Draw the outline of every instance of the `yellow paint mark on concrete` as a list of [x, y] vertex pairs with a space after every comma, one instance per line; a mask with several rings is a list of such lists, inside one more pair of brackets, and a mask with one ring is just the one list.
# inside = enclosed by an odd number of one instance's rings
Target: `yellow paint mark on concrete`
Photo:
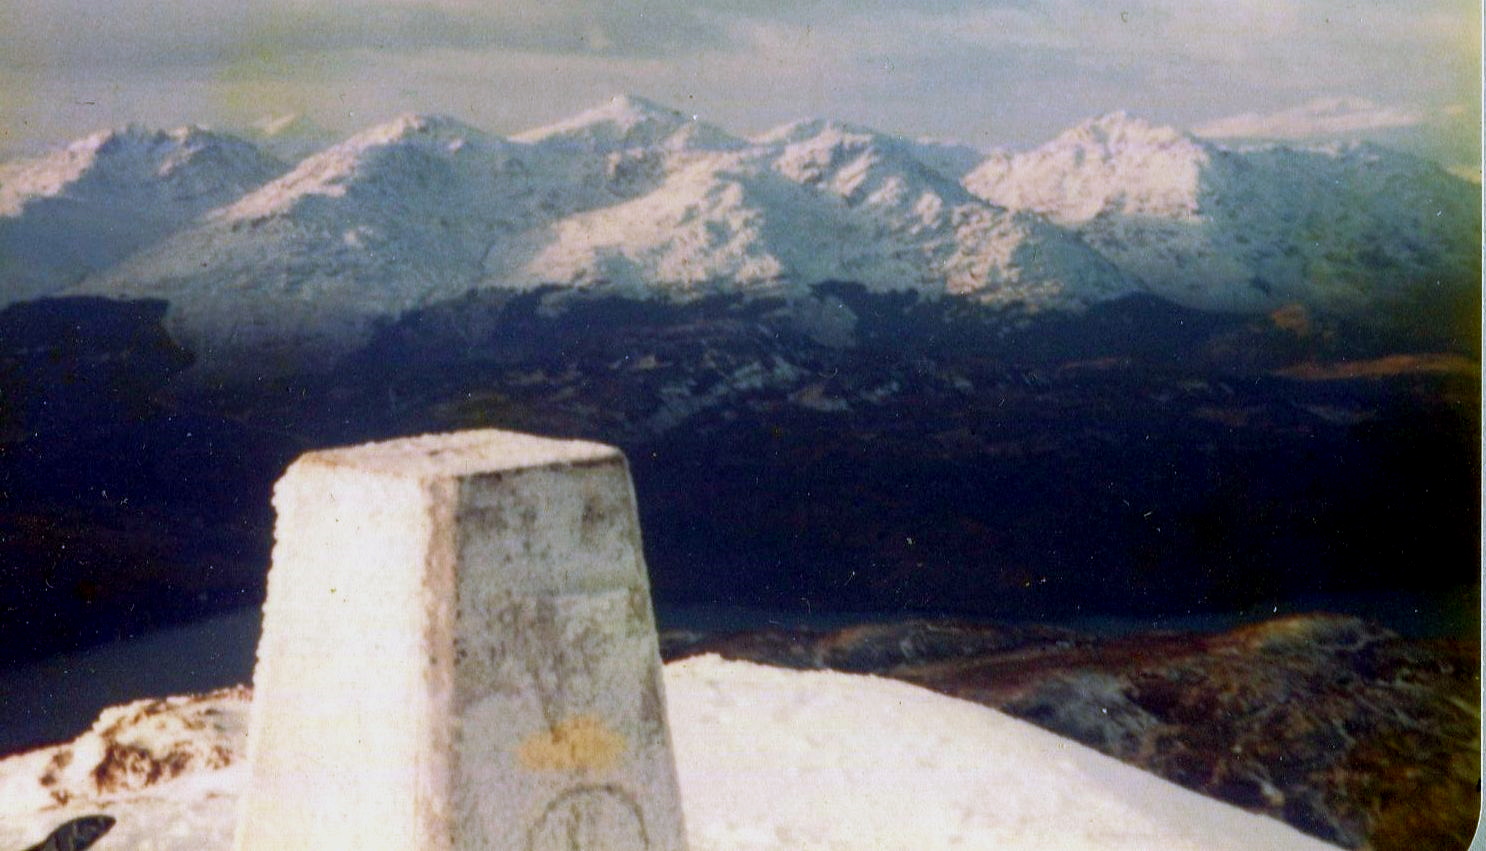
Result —
[[527, 738], [517, 749], [517, 758], [526, 769], [541, 771], [581, 771], [598, 772], [612, 767], [629, 747], [625, 737], [612, 729], [600, 718], [594, 715], [582, 715], [563, 720], [550, 729], [541, 731]]

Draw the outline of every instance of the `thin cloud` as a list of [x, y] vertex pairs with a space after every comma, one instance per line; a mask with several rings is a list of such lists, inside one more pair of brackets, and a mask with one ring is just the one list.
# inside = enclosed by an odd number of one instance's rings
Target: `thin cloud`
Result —
[[[793, 117], [825, 115], [894, 131], [956, 137], [981, 145], [1031, 145], [1090, 115], [1123, 108], [1164, 123], [1209, 129], [1215, 116], [1243, 117], [1269, 134], [1299, 134], [1299, 118], [1282, 127], [1278, 117], [1323, 94], [1348, 92], [1393, 108], [1339, 110], [1307, 120], [1354, 128], [1394, 127], [1417, 111], [1432, 118], [1415, 129], [1439, 135], [1444, 105], [1479, 101], [1479, 5], [1466, 0], [1420, 0], [1408, 5], [1325, 0], [632, 0], [623, 4], [567, 0], [0, 0], [0, 104], [18, 135], [76, 123], [79, 132], [95, 125], [56, 111], [53, 94], [90, 103], [86, 114], [109, 120], [250, 122], [268, 113], [301, 111], [336, 129], [352, 129], [366, 117], [410, 110], [449, 112], [502, 133], [547, 123], [623, 90], [645, 93], [746, 133]], [[1451, 151], [1478, 148], [1479, 129], [1450, 131]], [[207, 115], [181, 94], [195, 85], [207, 94]]]
[[674, 0], [639, 0], [621, 5], [554, 0], [543, 4], [359, 0], [308, 3], [303, 0], [200, 0], [194, 3], [162, 3], [155, 0], [42, 0], [19, 15], [0, 10], [0, 68], [31, 72], [158, 68], [163, 72], [186, 67], [214, 66], [353, 50], [376, 50], [392, 56], [433, 50], [510, 51], [625, 57], [673, 57], [724, 45], [726, 28], [707, 15]]
[[1360, 97], [1328, 97], [1313, 99], [1299, 106], [1270, 113], [1247, 112], [1210, 121], [1193, 128], [1196, 135], [1213, 138], [1239, 138], [1302, 139], [1351, 135], [1372, 131], [1414, 126], [1424, 121], [1423, 116], [1410, 111], [1379, 104], [1369, 99]]

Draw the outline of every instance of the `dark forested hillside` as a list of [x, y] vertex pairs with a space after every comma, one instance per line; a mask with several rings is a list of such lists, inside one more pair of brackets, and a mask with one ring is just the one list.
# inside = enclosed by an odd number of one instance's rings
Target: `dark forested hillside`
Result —
[[[657, 603], [826, 611], [937, 612], [1009, 618], [1178, 615], [1289, 607], [1294, 601], [1405, 594], [1445, 612], [1472, 612], [1478, 579], [1478, 368], [1474, 354], [1293, 308], [1258, 317], [1203, 313], [1138, 295], [1075, 312], [1035, 313], [830, 284], [797, 301], [719, 297], [686, 303], [578, 297], [547, 291], [470, 295], [390, 319], [334, 369], [257, 379], [248, 359], [235, 382], [202, 384], [189, 369], [193, 358], [161, 329], [161, 303], [60, 298], [0, 311], [0, 563], [0, 648], [11, 663], [260, 600], [271, 540], [270, 487], [284, 466], [304, 449], [426, 431], [492, 426], [615, 442], [627, 451], [634, 473]], [[1471, 630], [1469, 615], [1436, 623], [1441, 631]]]

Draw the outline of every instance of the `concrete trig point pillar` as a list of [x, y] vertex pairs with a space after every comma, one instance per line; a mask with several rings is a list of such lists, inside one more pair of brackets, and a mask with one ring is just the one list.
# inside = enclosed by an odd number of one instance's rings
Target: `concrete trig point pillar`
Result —
[[477, 430], [305, 454], [275, 486], [276, 540], [255, 677], [255, 697], [249, 733], [249, 781], [239, 809], [236, 846], [241, 851], [366, 851], [370, 849], [683, 849], [685, 845], [676, 775], [666, 723], [657, 643], [631, 483], [623, 456], [610, 446]]

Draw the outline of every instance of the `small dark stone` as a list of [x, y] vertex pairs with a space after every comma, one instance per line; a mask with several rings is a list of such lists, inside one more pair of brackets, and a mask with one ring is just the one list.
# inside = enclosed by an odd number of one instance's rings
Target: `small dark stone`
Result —
[[41, 843], [30, 848], [25, 851], [82, 851], [90, 847], [113, 827], [116, 821], [113, 817], [105, 815], [91, 815], [70, 820], [57, 828]]

